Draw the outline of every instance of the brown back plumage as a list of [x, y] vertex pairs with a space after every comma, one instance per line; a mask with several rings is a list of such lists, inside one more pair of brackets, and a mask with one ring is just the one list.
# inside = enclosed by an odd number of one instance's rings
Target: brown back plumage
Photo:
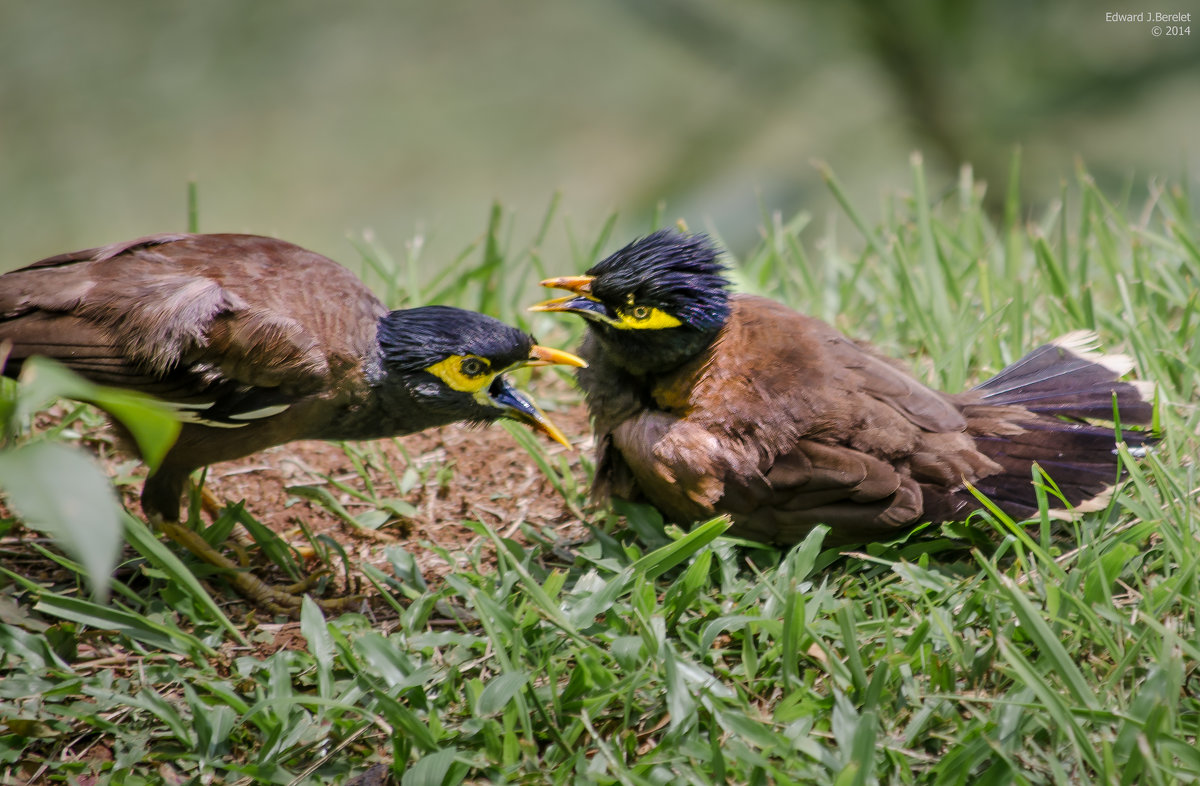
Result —
[[[309, 435], [337, 412], [320, 403], [362, 393], [363, 363], [374, 351], [376, 323], [388, 310], [353, 274], [331, 260], [284, 241], [259, 236], [219, 235], [163, 235], [52, 257], [0, 277], [0, 337], [13, 345], [4, 373], [15, 376], [24, 360], [33, 355], [50, 356], [96, 382], [142, 391], [178, 405], [207, 407], [215, 423], [221, 412], [255, 414], [289, 406], [288, 417], [235, 420], [236, 434], [227, 429], [185, 424], [178, 441], [143, 492], [146, 510], [174, 519], [185, 477], [195, 468]], [[338, 298], [335, 308], [328, 307], [330, 296]]]
[[[169, 400], [188, 401], [219, 375], [242, 383], [304, 391], [320, 388], [332, 373], [346, 373], [370, 349], [376, 320], [387, 310], [353, 274], [324, 257], [277, 239], [244, 235], [159, 235], [101, 248], [60, 255], [5, 275], [0, 297], [3, 336], [14, 343], [10, 361], [17, 364], [33, 353], [53, 357], [95, 380], [128, 387], [142, 387]], [[160, 378], [183, 366], [210, 366], [211, 373], [164, 386]], [[327, 297], [332, 291], [344, 299], [340, 309], [306, 307]]]

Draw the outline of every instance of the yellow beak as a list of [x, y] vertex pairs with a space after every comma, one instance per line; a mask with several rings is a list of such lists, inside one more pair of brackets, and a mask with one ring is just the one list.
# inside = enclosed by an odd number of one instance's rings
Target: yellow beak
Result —
[[568, 312], [572, 310], [567, 304], [580, 299], [578, 295], [568, 295], [563, 297], [552, 299], [527, 307], [527, 310], [533, 312]]
[[561, 365], [586, 368], [588, 364], [581, 358], [571, 353], [538, 345], [534, 345], [529, 356], [529, 360], [522, 364], [526, 366], [538, 366]]
[[540, 282], [541, 286], [550, 288], [563, 289], [574, 293], [578, 295], [590, 295], [591, 291], [591, 285], [594, 280], [594, 276], [567, 276], [547, 279]]
[[569, 449], [574, 449], [563, 432], [539, 409], [537, 411], [539, 416], [529, 421], [534, 427], [550, 438]]

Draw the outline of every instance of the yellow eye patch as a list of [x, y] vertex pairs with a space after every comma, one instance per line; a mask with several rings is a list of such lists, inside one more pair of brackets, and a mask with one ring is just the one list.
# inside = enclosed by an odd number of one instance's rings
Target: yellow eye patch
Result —
[[618, 319], [615, 323], [616, 327], [627, 329], [666, 329], [680, 326], [682, 322], [677, 318], [659, 309], [646, 306], [629, 306], [617, 312]]
[[474, 355], [452, 355], [424, 369], [441, 379], [454, 390], [467, 393], [476, 393], [488, 386], [497, 374], [491, 370], [491, 364], [487, 359]]

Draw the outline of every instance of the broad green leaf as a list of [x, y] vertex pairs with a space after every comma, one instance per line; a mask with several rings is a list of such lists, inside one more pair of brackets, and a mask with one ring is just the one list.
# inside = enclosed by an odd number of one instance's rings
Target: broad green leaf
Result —
[[508, 672], [499, 675], [488, 681], [480, 695], [476, 705], [476, 712], [482, 716], [487, 716], [503, 710], [517, 693], [529, 681], [529, 675], [522, 672]]
[[308, 642], [308, 649], [317, 661], [318, 668], [319, 692], [322, 697], [329, 697], [331, 677], [334, 655], [334, 647], [325, 618], [320, 607], [306, 594], [302, 600], [300, 628], [302, 634]]
[[196, 577], [178, 557], [154, 535], [145, 523], [125, 512], [123, 519], [125, 538], [133, 548], [167, 576], [169, 580], [185, 591], [196, 605], [206, 611], [210, 618], [218, 622], [235, 640], [244, 645], [248, 643], [241, 632], [228, 618]]
[[462, 781], [462, 777], [451, 777], [451, 769], [457, 755], [456, 749], [444, 749], [432, 754], [426, 755], [414, 763], [404, 774], [401, 779], [401, 786], [451, 786]]
[[75, 399], [93, 404], [114, 416], [133, 436], [144, 462], [152, 471], [159, 465], [179, 434], [180, 423], [170, 409], [161, 402], [143, 394], [95, 384], [84, 379], [57, 362], [43, 357], [34, 357], [24, 364], [20, 377], [17, 417], [26, 417], [58, 397]]
[[107, 477], [92, 461], [79, 451], [60, 444], [43, 442], [24, 445], [10, 451], [0, 452], [0, 489], [6, 493], [13, 508], [29, 526], [47, 532], [70, 555], [84, 566], [95, 597], [102, 602], [107, 599], [111, 574], [116, 564], [121, 545], [120, 508]]
[[644, 573], [648, 579], [654, 579], [686, 560], [718, 537], [732, 525], [728, 518], [723, 517], [710, 520], [693, 528], [687, 535], [640, 558], [632, 566], [634, 571]]
[[44, 592], [39, 595], [35, 609], [55, 616], [104, 630], [116, 630], [132, 638], [158, 648], [195, 656], [200, 653], [213, 654], [213, 650], [197, 638], [172, 625], [153, 621], [142, 615], [92, 603], [81, 599]]

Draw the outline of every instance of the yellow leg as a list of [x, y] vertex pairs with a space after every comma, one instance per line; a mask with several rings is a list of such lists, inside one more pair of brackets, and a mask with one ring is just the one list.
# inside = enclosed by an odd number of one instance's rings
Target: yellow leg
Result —
[[221, 509], [221, 504], [205, 485], [199, 485], [200, 499], [200, 503], [202, 511], [208, 514], [214, 521], [219, 517]]

